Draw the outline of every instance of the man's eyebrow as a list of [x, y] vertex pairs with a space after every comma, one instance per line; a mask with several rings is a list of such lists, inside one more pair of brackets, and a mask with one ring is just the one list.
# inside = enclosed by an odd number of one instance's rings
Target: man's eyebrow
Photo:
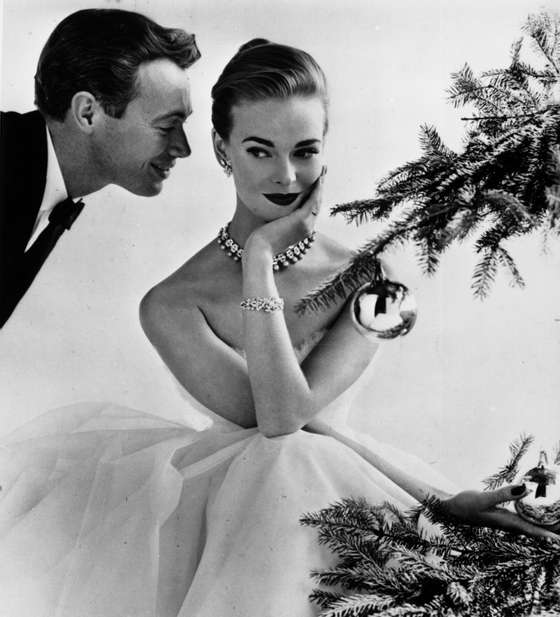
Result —
[[176, 117], [184, 122], [191, 113], [192, 113], [192, 109], [189, 108], [187, 111], [182, 110], [172, 111], [155, 117], [154, 120], [155, 122], [172, 118]]
[[[268, 140], [254, 136], [250, 136], [242, 140], [242, 143], [249, 141], [254, 141], [263, 145], [270, 147], [274, 147], [274, 143]], [[307, 139], [296, 143], [295, 146], [297, 148], [319, 143], [322, 141], [318, 139], [315, 138], [311, 139]]]

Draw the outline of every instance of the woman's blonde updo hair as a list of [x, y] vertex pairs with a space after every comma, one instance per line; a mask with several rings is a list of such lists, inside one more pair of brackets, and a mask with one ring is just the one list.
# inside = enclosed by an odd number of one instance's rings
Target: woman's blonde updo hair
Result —
[[294, 96], [312, 97], [317, 95], [321, 100], [325, 110], [325, 133], [327, 128], [328, 99], [326, 78], [322, 70], [315, 60], [308, 53], [296, 48], [271, 42], [265, 39], [256, 38], [242, 45], [234, 57], [229, 61], [212, 90], [212, 122], [215, 130], [225, 141], [229, 138], [232, 127], [232, 107], [242, 102], [253, 102], [270, 98], [284, 99]]

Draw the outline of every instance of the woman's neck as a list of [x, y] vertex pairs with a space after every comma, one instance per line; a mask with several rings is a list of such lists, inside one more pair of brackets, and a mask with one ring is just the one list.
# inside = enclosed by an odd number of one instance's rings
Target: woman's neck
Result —
[[229, 234], [241, 247], [245, 246], [249, 237], [255, 230], [264, 225], [266, 221], [253, 215], [244, 205], [238, 202], [234, 215], [229, 226]]

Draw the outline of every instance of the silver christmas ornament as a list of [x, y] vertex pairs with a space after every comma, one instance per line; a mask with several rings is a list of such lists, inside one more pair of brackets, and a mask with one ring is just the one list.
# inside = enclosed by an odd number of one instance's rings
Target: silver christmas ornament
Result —
[[536, 525], [556, 532], [560, 532], [560, 483], [559, 470], [560, 454], [549, 452], [542, 448], [529, 451], [527, 458], [536, 462], [534, 466], [519, 475], [517, 482], [526, 484], [529, 494], [521, 499], [514, 502], [514, 506], [518, 514], [524, 519]]
[[355, 294], [351, 309], [353, 319], [358, 328], [367, 337], [381, 342], [405, 335], [412, 329], [417, 317], [417, 307], [415, 299], [406, 286], [400, 283], [384, 279], [364, 284]]

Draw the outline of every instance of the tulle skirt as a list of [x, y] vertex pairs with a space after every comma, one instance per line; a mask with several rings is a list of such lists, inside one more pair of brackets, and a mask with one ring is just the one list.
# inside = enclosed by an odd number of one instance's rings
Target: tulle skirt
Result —
[[[317, 511], [344, 497], [364, 497], [372, 503], [388, 501], [408, 510], [416, 501], [351, 448], [332, 437], [302, 431], [269, 439], [255, 429], [228, 429], [218, 426], [200, 432], [157, 417], [114, 405], [85, 403], [49, 412], [10, 436], [0, 453], [0, 616], [16, 617], [310, 617], [319, 613], [308, 597], [314, 586], [310, 572], [331, 566], [335, 559], [317, 540], [317, 531], [299, 524], [303, 513]], [[413, 457], [366, 437], [359, 437], [368, 448], [425, 481], [440, 485], [442, 480], [432, 468]]]

